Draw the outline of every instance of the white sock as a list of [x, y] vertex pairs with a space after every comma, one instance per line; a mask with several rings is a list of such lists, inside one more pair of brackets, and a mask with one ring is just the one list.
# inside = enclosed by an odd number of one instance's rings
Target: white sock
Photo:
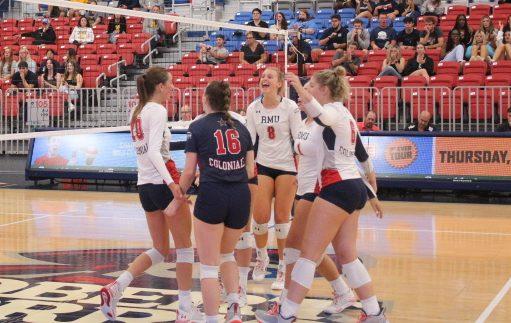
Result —
[[184, 311], [188, 312], [190, 310], [192, 306], [191, 291], [189, 290], [184, 291], [180, 290], [179, 291], [178, 295], [179, 303], [179, 308]]
[[248, 280], [248, 276], [250, 272], [251, 268], [249, 267], [239, 267], [239, 283], [241, 287], [245, 290], [247, 289]]
[[338, 278], [334, 280], [329, 282], [331, 285], [334, 291], [339, 295], [343, 295], [349, 292], [351, 290], [350, 289], [340, 275]]
[[368, 315], [378, 315], [380, 312], [380, 307], [378, 303], [377, 298], [376, 296], [372, 296], [372, 297], [362, 300], [361, 301], [364, 312]]
[[215, 316], [206, 316], [206, 323], [217, 323], [219, 322], [218, 319], [217, 315], [213, 315]]
[[267, 247], [262, 247], [264, 248], [256, 248], [256, 252], [258, 260], [259, 259], [264, 260], [268, 259]]
[[226, 298], [226, 302], [228, 305], [229, 306], [234, 303], [239, 303], [239, 294], [237, 293], [229, 293]]
[[290, 318], [294, 316], [298, 310], [300, 304], [298, 304], [286, 298], [282, 304], [280, 310], [280, 315], [284, 318]]
[[285, 287], [282, 291], [280, 296], [279, 299], [280, 304], [284, 304], [283, 303], [287, 297], [288, 290]]
[[285, 274], [286, 270], [286, 264], [284, 260], [283, 259], [279, 259], [278, 270], [284, 272]]
[[124, 291], [125, 288], [129, 286], [133, 279], [134, 279], [132, 275], [129, 271], [125, 271], [117, 278], [116, 282], [117, 281], [122, 291]]

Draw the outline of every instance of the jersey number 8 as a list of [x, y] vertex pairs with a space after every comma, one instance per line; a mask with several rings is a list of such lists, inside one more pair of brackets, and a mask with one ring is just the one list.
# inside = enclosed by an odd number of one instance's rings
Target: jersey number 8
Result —
[[241, 150], [241, 144], [239, 140], [239, 134], [237, 130], [233, 129], [229, 129], [225, 131], [225, 136], [227, 143], [227, 150], [225, 145], [224, 136], [220, 129], [215, 131], [214, 135], [216, 140], [217, 147], [216, 151], [217, 155], [225, 155], [227, 151], [233, 155], [239, 154]]
[[272, 126], [268, 126], [267, 129], [268, 134], [268, 138], [274, 140], [276, 136], [275, 132], [275, 128]]

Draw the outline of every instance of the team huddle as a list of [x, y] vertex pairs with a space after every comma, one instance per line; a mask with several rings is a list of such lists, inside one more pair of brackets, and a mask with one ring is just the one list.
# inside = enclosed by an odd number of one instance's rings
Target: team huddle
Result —
[[[247, 282], [251, 269], [254, 282], [265, 278], [270, 260], [267, 251], [269, 222], [273, 209], [279, 261], [276, 279], [270, 287], [281, 292], [279, 301], [271, 304], [268, 310], [255, 312], [258, 322], [294, 322], [301, 303], [312, 285], [316, 271], [330, 282], [334, 294], [332, 305], [323, 311], [329, 314], [339, 313], [349, 307], [361, 304], [361, 322], [388, 322], [374, 293], [371, 278], [358, 257], [356, 247], [359, 213], [368, 200], [378, 217], [384, 215], [376, 195], [376, 178], [370, 158], [362, 144], [354, 118], [341, 102], [350, 94], [343, 67], [316, 72], [304, 86], [295, 74], [284, 74], [278, 69], [268, 68], [263, 72], [259, 84], [262, 95], [248, 106], [246, 119], [230, 111], [230, 88], [227, 82], [213, 81], [206, 87], [202, 101], [205, 113], [191, 123], [187, 134], [185, 167], [180, 175], [169, 154], [170, 132], [166, 125], [167, 113], [164, 104], [173, 87], [171, 75], [164, 68], [152, 67], [136, 80], [140, 102], [131, 114], [131, 132], [137, 156], [139, 197], [146, 216], [153, 247], [137, 257], [115, 281], [101, 289], [101, 310], [107, 319], [116, 320], [116, 305], [125, 289], [135, 277], [164, 260], [169, 251], [169, 230], [173, 238], [177, 256], [176, 265], [179, 305], [176, 322], [219, 322], [218, 309], [223, 297], [228, 306], [224, 322], [242, 322], [241, 308], [247, 304]], [[200, 276], [204, 315], [191, 301], [192, 268], [195, 258], [191, 240], [192, 224], [200, 266]], [[192, 218], [186, 193], [195, 181], [199, 188]], [[282, 95], [286, 80], [299, 96], [298, 104]], [[331, 243], [344, 277], [340, 274], [334, 261], [325, 252]], [[257, 255], [254, 269], [250, 268], [254, 241]]]

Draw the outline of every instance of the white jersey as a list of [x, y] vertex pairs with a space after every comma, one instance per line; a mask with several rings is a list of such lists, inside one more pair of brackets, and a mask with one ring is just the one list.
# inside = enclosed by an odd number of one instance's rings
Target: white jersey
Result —
[[131, 132], [137, 157], [138, 173], [138, 178], [137, 185], [150, 184], [167, 184], [174, 183], [164, 163], [171, 158], [169, 149], [170, 141], [170, 132], [166, 124], [167, 120], [167, 111], [164, 106], [153, 102], [148, 102], [142, 109], [135, 122], [131, 124]]
[[255, 161], [259, 164], [274, 169], [285, 171], [296, 172], [296, 167], [294, 161], [294, 154], [292, 144], [292, 140], [297, 138], [298, 131], [301, 126], [301, 116], [299, 108], [295, 102], [284, 97], [275, 109], [268, 109], [264, 107], [261, 98], [251, 103], [247, 109], [247, 127], [251, 135], [254, 145], [258, 137], [257, 157]]
[[297, 180], [298, 184], [297, 195], [301, 196], [307, 193], [314, 193], [322, 167], [322, 162], [324, 155], [324, 145], [322, 135], [324, 128], [315, 122], [307, 123], [304, 121], [295, 141], [295, 151], [299, 156]]

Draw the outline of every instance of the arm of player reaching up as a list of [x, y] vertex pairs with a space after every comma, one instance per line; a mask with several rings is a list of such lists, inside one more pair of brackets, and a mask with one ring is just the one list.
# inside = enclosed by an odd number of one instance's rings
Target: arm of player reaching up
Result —
[[161, 149], [164, 136], [165, 127], [167, 127], [166, 122], [167, 118], [165, 109], [159, 109], [153, 113], [149, 114], [150, 118], [149, 122], [150, 126], [148, 145], [148, 157], [155, 168], [163, 179], [166, 185], [174, 183], [170, 174], [166, 166], [161, 154]]
[[297, 104], [293, 101], [291, 101], [292, 103], [292, 110], [290, 116], [290, 126], [291, 134], [293, 139], [296, 140], [300, 129], [302, 125], [302, 120], [301, 116], [300, 109]]

